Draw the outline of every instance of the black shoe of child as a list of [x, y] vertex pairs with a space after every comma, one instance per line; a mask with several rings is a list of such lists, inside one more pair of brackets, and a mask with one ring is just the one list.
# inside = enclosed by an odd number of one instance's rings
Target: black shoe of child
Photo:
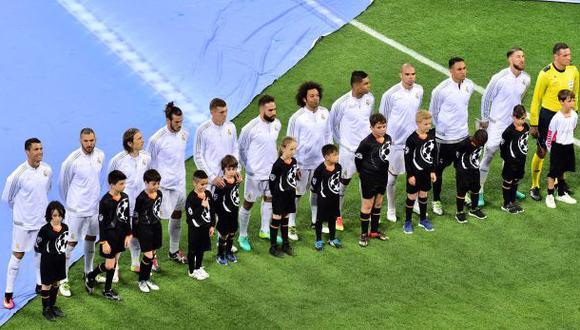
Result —
[[293, 248], [288, 244], [285, 244], [281, 250], [289, 256], [295, 256]]
[[88, 293], [88, 294], [92, 294], [94, 292], [94, 288], [96, 280], [93, 278], [89, 276], [86, 276], [85, 281], [85, 288]]
[[106, 298], [110, 300], [116, 301], [120, 301], [121, 299], [121, 297], [116, 292], [111, 289], [112, 290], [103, 291], [103, 296]]
[[269, 250], [269, 253], [273, 256], [278, 258], [282, 258], [283, 257], [283, 253], [276, 247], [278, 246], [271, 246]]
[[51, 321], [55, 321], [56, 316], [55, 315], [50, 307], [46, 307], [45, 309], [44, 307], [42, 314], [47, 320]]
[[58, 317], [63, 317], [65, 315], [64, 313], [59, 307], [55, 306], [51, 306], [52, 311], [55, 316]]

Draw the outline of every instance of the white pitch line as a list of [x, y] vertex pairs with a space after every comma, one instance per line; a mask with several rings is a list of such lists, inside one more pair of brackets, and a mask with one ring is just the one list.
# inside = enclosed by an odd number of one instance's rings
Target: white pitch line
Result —
[[192, 102], [191, 98], [182, 91], [161, 72], [158, 70], [140, 54], [125, 40], [114, 31], [107, 26], [89, 10], [77, 0], [58, 0], [58, 3], [64, 8], [107, 47], [124, 62], [160, 95], [168, 101], [175, 101], [185, 113], [189, 121], [194, 124], [200, 123], [206, 119], [198, 110], [196, 105]]

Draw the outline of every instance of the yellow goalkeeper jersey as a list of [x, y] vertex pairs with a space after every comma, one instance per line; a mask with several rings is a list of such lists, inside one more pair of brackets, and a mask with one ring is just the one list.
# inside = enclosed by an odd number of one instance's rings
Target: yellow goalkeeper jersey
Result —
[[[560, 110], [561, 106], [558, 100], [557, 96], [560, 90], [565, 89], [572, 90], [575, 94], [578, 101], [580, 76], [577, 66], [566, 66], [565, 71], [559, 71], [552, 63], [543, 69], [539, 73], [534, 90], [530, 113], [530, 125], [534, 126], [538, 125], [540, 106], [551, 111], [556, 112]], [[578, 111], [578, 102], [576, 102], [575, 110]]]

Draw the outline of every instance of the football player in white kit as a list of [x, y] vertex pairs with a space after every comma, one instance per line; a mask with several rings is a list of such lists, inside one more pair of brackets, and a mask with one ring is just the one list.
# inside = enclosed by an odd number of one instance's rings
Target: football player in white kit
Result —
[[[328, 123], [333, 135], [334, 141], [340, 146], [339, 151], [339, 162], [342, 166], [341, 181], [341, 196], [340, 201], [341, 215], [343, 206], [346, 188], [350, 182], [356, 170], [355, 161], [355, 152], [361, 141], [370, 134], [369, 119], [373, 111], [374, 105], [374, 97], [370, 91], [371, 84], [368, 74], [362, 71], [353, 71], [350, 78], [351, 90], [335, 101], [332, 106]], [[336, 230], [344, 230], [342, 217], [338, 217], [336, 225]]]
[[[144, 139], [142, 133], [136, 128], [129, 128], [124, 133], [122, 138], [124, 151], [120, 152], [113, 157], [109, 163], [107, 174], [114, 170], [120, 170], [127, 178], [125, 181], [125, 188], [124, 192], [128, 195], [129, 199], [130, 215], [133, 216], [136, 198], [145, 187], [143, 180], [143, 174], [150, 168], [151, 158], [148, 152], [144, 151]], [[141, 248], [136, 236], [132, 236], [129, 247], [131, 258], [131, 271], [135, 272], [139, 272]], [[118, 274], [118, 262], [116, 271]]]
[[416, 71], [413, 65], [409, 63], [401, 65], [400, 74], [401, 81], [386, 91], [383, 95], [380, 103], [379, 112], [384, 115], [387, 121], [387, 133], [393, 140], [393, 144], [391, 148], [387, 189], [386, 193], [387, 197], [387, 219], [396, 223], [395, 190], [397, 176], [405, 173], [404, 149], [407, 138], [417, 129], [416, 116], [422, 102], [423, 92], [423, 87], [415, 83], [416, 79]]
[[[197, 170], [203, 170], [208, 176], [209, 182], [208, 189], [213, 193], [215, 187], [221, 188], [225, 187], [225, 183], [222, 170], [220, 165], [223, 158], [227, 155], [232, 155], [239, 161], [239, 151], [236, 126], [232, 122], [227, 120], [227, 115], [228, 111], [227, 104], [223, 99], [215, 98], [210, 101], [209, 107], [211, 118], [200, 125], [197, 129], [194, 138], [194, 160]], [[232, 245], [232, 252], [236, 252], [237, 248]], [[242, 178], [239, 174], [236, 179], [241, 182]]]
[[[328, 125], [329, 111], [320, 105], [323, 90], [320, 84], [310, 81], [302, 84], [299, 88], [296, 97], [296, 102], [301, 108], [290, 117], [287, 130], [287, 135], [296, 139], [297, 143], [297, 151], [295, 155], [301, 175], [298, 177], [296, 197], [296, 208], [298, 209], [299, 199], [309, 190], [311, 181], [315, 170], [324, 160], [321, 151], [323, 146], [332, 142], [332, 134]], [[299, 238], [296, 231], [296, 213], [289, 214], [289, 239], [297, 241]], [[316, 194], [311, 192], [310, 195], [311, 219], [312, 224], [316, 223], [317, 205]]]
[[161, 175], [160, 189], [162, 191], [163, 197], [161, 208], [161, 218], [168, 219], [169, 245], [169, 258], [179, 263], [183, 264], [187, 264], [187, 257], [179, 247], [181, 235], [181, 223], [182, 211], [185, 207], [186, 189], [185, 149], [190, 132], [183, 128], [183, 112], [179, 107], [175, 106], [173, 102], [169, 102], [165, 108], [166, 125], [158, 130], [149, 140], [147, 149], [151, 156], [151, 164], [150, 168], [156, 169]]
[[[25, 149], [27, 160], [16, 168], [7, 179], [2, 195], [2, 200], [7, 203], [12, 210], [13, 214], [12, 251], [7, 269], [5, 296], [3, 303], [5, 309], [14, 309], [13, 292], [13, 286], [19, 271], [20, 264], [26, 252], [32, 251], [35, 244], [37, 235], [41, 227], [46, 223], [44, 216], [48, 202], [48, 193], [51, 188], [52, 170], [50, 166], [42, 161], [43, 157], [43, 149], [41, 141], [35, 137], [25, 140]], [[37, 290], [40, 284], [40, 254], [35, 253], [35, 265]]]
[[246, 251], [252, 251], [247, 232], [251, 208], [258, 199], [262, 196], [261, 215], [261, 228], [259, 236], [265, 239], [269, 239], [270, 221], [272, 217], [272, 197], [269, 188], [269, 177], [272, 166], [278, 157], [276, 142], [281, 128], [281, 123], [276, 117], [276, 106], [275, 99], [269, 95], [263, 95], [258, 99], [259, 115], [242, 128], [239, 140], [239, 148], [240, 160], [246, 171], [244, 201], [239, 213], [240, 230], [238, 241], [241, 248]]
[[95, 244], [96, 238], [99, 233], [98, 214], [98, 208], [101, 197], [101, 188], [100, 181], [102, 174], [105, 156], [102, 150], [96, 148], [96, 134], [91, 128], [83, 128], [80, 133], [80, 141], [81, 147], [70, 154], [62, 164], [59, 179], [59, 189], [61, 198], [66, 208], [66, 215], [64, 221], [69, 226], [69, 237], [66, 250], [67, 268], [67, 278], [60, 283], [59, 292], [67, 298], [71, 295], [68, 273], [71, 255], [79, 240], [84, 238], [84, 273], [87, 274], [93, 270], [93, 262], [95, 251]]
[[[524, 51], [518, 47], [513, 47], [507, 51], [507, 58], [510, 66], [493, 75], [483, 94], [481, 104], [481, 126], [487, 130], [488, 135], [488, 139], [484, 149], [484, 155], [480, 167], [480, 174], [481, 190], [479, 196], [479, 208], [485, 204], [483, 191], [493, 158], [499, 149], [502, 138], [502, 134], [509, 125], [513, 123], [512, 113], [515, 106], [521, 103], [530, 85], [530, 76], [524, 71], [525, 67], [525, 60]], [[515, 196], [519, 199], [526, 198], [523, 193], [517, 192]]]

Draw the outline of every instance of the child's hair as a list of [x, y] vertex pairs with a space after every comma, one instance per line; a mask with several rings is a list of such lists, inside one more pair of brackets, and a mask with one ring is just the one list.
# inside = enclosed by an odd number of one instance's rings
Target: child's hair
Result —
[[52, 219], [52, 214], [54, 210], [58, 211], [59, 215], [64, 219], [66, 213], [65, 208], [61, 202], [55, 200], [50, 202], [47, 207], [45, 215], [46, 222], [50, 222]]
[[148, 183], [151, 182], [160, 182], [161, 180], [161, 176], [159, 172], [155, 169], [150, 169], [146, 171], [145, 170], [143, 177], [144, 182]]
[[230, 155], [226, 155], [221, 161], [221, 167], [222, 171], [225, 171], [225, 169], [230, 168], [237, 168], [238, 166], [238, 161], [234, 156]]
[[526, 110], [524, 106], [520, 104], [519, 104], [515, 106], [514, 107], [512, 114], [515, 117], [519, 119], [520, 119], [524, 118], [526, 114]]
[[569, 99], [575, 99], [575, 94], [573, 91], [566, 89], [562, 89], [564, 90], [559, 91], [557, 96], [559, 101], [561, 102], [565, 101]]
[[193, 174], [193, 180], [196, 182], [203, 179], [208, 179], [208, 176], [205, 171], [201, 170], [196, 170]]
[[322, 153], [323, 157], [325, 157], [336, 152], [338, 152], [338, 148], [333, 144], [327, 144], [322, 147]]
[[117, 184], [120, 181], [125, 180], [127, 179], [126, 175], [122, 172], [118, 170], [112, 170], [108, 175], [108, 183], [111, 185]]
[[419, 123], [425, 120], [433, 119], [431, 113], [426, 110], [421, 110], [417, 112], [416, 117], [416, 122]]
[[382, 124], [386, 124], [386, 119], [383, 114], [378, 113], [374, 113], [370, 116], [369, 120], [371, 127], [373, 127], [377, 124], [379, 123]]
[[488, 135], [486, 130], [482, 129], [478, 129], [474, 134], [472, 138], [477, 144], [478, 146], [482, 146], [483, 145], [487, 142], [488, 138]]
[[284, 137], [279, 147], [278, 152], [278, 156], [281, 157], [283, 152], [283, 149], [287, 147], [293, 142], [294, 143], [296, 143], [296, 139], [292, 137], [288, 136], [287, 136], [285, 137]]

